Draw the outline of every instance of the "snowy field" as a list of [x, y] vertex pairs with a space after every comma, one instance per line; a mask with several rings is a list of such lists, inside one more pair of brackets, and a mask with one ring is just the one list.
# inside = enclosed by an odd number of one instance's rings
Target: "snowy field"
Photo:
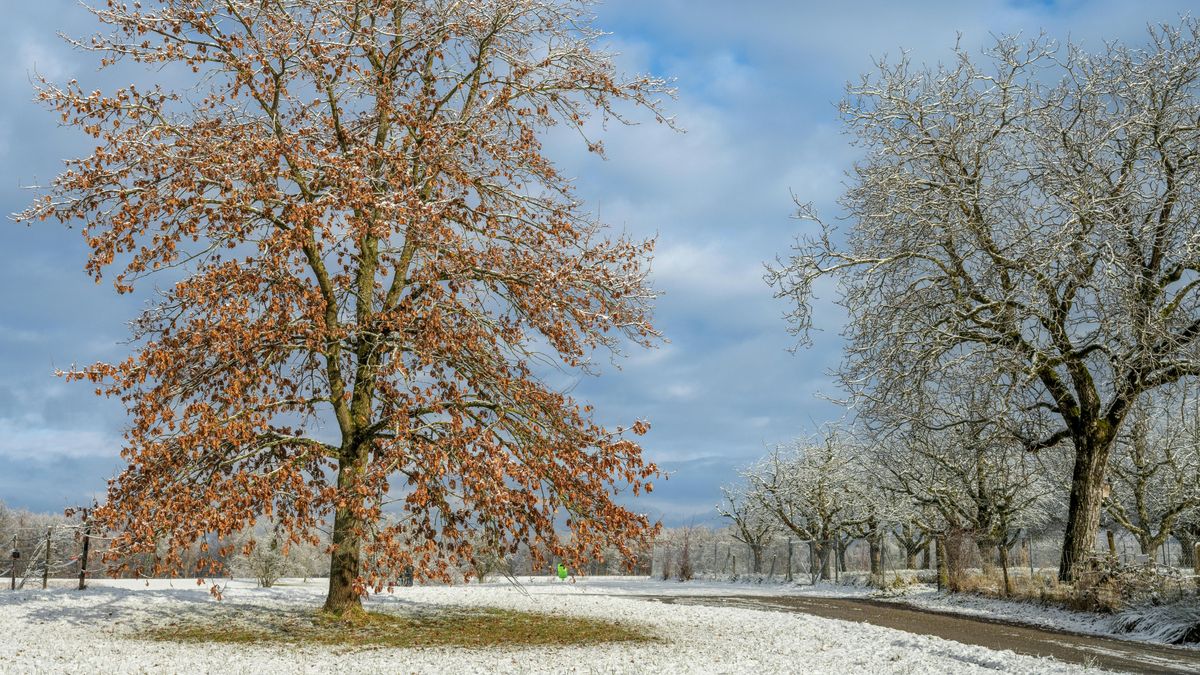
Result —
[[1051, 673], [1085, 672], [1076, 666], [877, 627], [808, 616], [732, 608], [670, 605], [625, 597], [636, 594], [780, 593], [780, 587], [733, 586], [727, 583], [679, 583], [607, 578], [565, 583], [556, 580], [520, 578], [521, 588], [504, 581], [470, 586], [401, 588], [370, 598], [368, 609], [395, 612], [453, 606], [493, 607], [604, 618], [644, 625], [666, 642], [641, 645], [504, 649], [407, 649], [174, 644], [135, 639], [138, 630], [188, 619], [235, 621], [261, 611], [317, 609], [324, 596], [324, 580], [290, 580], [274, 589], [257, 589], [252, 582], [231, 582], [220, 603], [191, 581], [94, 581], [87, 592], [68, 589], [0, 591], [0, 671], [7, 673], [75, 672], [100, 673], [180, 672], [195, 673], [460, 672], [566, 672], [841, 673], [969, 673], [980, 672]]

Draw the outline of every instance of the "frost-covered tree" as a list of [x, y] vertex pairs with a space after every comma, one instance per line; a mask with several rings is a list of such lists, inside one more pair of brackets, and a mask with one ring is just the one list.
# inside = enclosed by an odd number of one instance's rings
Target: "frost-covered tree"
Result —
[[869, 444], [855, 444], [846, 450], [852, 455], [853, 491], [856, 497], [851, 502], [857, 513], [857, 524], [848, 528], [839, 548], [839, 565], [845, 570], [844, 558], [845, 550], [851, 537], [866, 540], [868, 547], [869, 570], [873, 581], [882, 581], [884, 549], [888, 536], [893, 533], [895, 525], [905, 523], [911, 525], [916, 517], [916, 509], [912, 501], [889, 486], [888, 482], [891, 477], [888, 471], [876, 461], [877, 454], [870, 451]]
[[241, 576], [250, 576], [257, 580], [260, 587], [271, 588], [280, 578], [288, 576], [296, 570], [296, 566], [286, 553], [278, 535], [269, 533], [261, 537], [247, 537], [241, 542], [240, 551], [233, 563], [235, 573]]
[[1178, 520], [1190, 510], [1200, 506], [1200, 413], [1195, 396], [1179, 389], [1173, 401], [1171, 396], [1143, 396], [1132, 415], [1132, 419], [1118, 440], [1109, 471], [1110, 490], [1105, 499], [1105, 507], [1112, 520], [1134, 536], [1142, 553], [1153, 556], [1172, 534]]
[[1193, 508], [1180, 515], [1175, 524], [1173, 534], [1181, 544], [1181, 564], [1186, 567], [1196, 565], [1195, 549], [1196, 544], [1200, 542], [1200, 508]]
[[770, 541], [777, 527], [774, 516], [766, 509], [762, 501], [753, 495], [745, 482], [735, 487], [721, 487], [723, 501], [717, 505], [717, 511], [723, 517], [731, 521], [732, 533], [733, 538], [745, 545], [749, 552], [750, 572], [755, 574], [762, 573], [763, 549]]
[[991, 374], [968, 363], [952, 366], [921, 384], [922, 396], [908, 399], [914, 407], [874, 408], [887, 416], [869, 420], [879, 441], [871, 447], [871, 457], [886, 477], [878, 482], [884, 489], [905, 496], [911, 509], [910, 516], [934, 512], [942, 526], [939, 534], [958, 550], [961, 536], [974, 541], [986, 568], [997, 562], [1007, 571], [1009, 549], [1022, 529], [1041, 525], [1060, 485], [1048, 473], [1042, 458], [1028, 452], [1019, 439], [1020, 430], [1034, 420], [1014, 396], [1020, 391], [1011, 378], [983, 379]]
[[1099, 52], [1003, 37], [980, 59], [959, 48], [946, 66], [918, 67], [906, 58], [878, 64], [877, 71], [850, 86], [840, 110], [850, 133], [864, 151], [843, 198], [847, 229], [820, 222], [768, 276], [780, 295], [796, 302], [792, 328], [803, 338], [812, 325], [811, 294], [818, 280], [836, 277], [849, 318], [842, 380], [868, 416], [873, 405], [901, 405], [919, 394], [921, 381], [954, 361], [971, 360], [1009, 374], [1055, 426], [1043, 434], [1020, 439], [1029, 451], [1068, 445], [1073, 463], [1059, 576], [1069, 581], [1096, 542], [1109, 458], [1127, 415], [1139, 395], [1200, 372], [1200, 124], [1200, 22], [1191, 19], [1152, 30], [1147, 45], [1106, 44]]
[[994, 561], [1021, 528], [1036, 526], [1044, 519], [1050, 496], [1056, 486], [1044, 479], [1040, 463], [1017, 445], [970, 434], [975, 430], [967, 428], [956, 434], [951, 432], [910, 434], [897, 438], [880, 448], [876, 456], [893, 476], [892, 488], [907, 495], [916, 506], [935, 510], [948, 530], [968, 535], [974, 539], [986, 563]]
[[[10, 544], [13, 533], [14, 523], [14, 518], [11, 511], [3, 501], [0, 501], [0, 547], [6, 547]], [[4, 548], [3, 553], [8, 554], [8, 549]]]
[[[935, 530], [934, 526], [930, 524], [926, 511], [909, 503], [907, 510], [898, 517], [896, 525], [892, 532], [897, 542], [904, 551], [905, 555], [905, 561], [904, 565], [906, 569], [915, 569], [918, 564], [918, 555], [926, 552], [932, 540], [932, 534]], [[924, 559], [928, 560], [927, 552]]]
[[774, 517], [782, 528], [811, 543], [821, 578], [828, 579], [832, 576], [831, 559], [840, 538], [847, 536], [866, 521], [867, 515], [862, 507], [859, 476], [854, 465], [856, 457], [850, 447], [832, 433], [815, 442], [799, 441], [775, 448], [768, 457], [746, 471], [744, 475], [750, 486], [752, 495], [766, 511]]

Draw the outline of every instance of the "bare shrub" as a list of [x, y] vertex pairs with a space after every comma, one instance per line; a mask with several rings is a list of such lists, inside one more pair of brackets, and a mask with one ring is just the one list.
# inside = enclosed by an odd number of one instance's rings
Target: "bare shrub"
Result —
[[694, 577], [694, 571], [691, 559], [690, 544], [691, 546], [691, 528], [687, 528], [684, 532], [677, 577], [678, 581], [691, 581]]
[[260, 542], [252, 539], [245, 545], [242, 553], [235, 562], [235, 569], [239, 569], [243, 573], [254, 577], [262, 588], [271, 588], [279, 579], [287, 574], [295, 567], [284, 553], [277, 538], [272, 537], [268, 542]]

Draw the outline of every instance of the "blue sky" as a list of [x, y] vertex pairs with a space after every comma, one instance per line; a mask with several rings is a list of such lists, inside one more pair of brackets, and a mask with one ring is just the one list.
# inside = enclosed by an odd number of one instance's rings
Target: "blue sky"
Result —
[[[654, 426], [644, 440], [648, 455], [671, 474], [639, 507], [670, 523], [711, 521], [720, 485], [735, 480], [737, 468], [758, 458], [768, 445], [789, 440], [840, 414], [819, 396], [838, 394], [826, 373], [840, 357], [840, 314], [831, 291], [821, 295], [815, 346], [792, 355], [780, 304], [762, 281], [762, 263], [785, 252], [802, 225], [793, 219], [792, 192], [830, 215], [855, 152], [841, 133], [834, 106], [845, 82], [870, 69], [873, 58], [909, 49], [917, 61], [932, 63], [947, 57], [959, 33], [972, 50], [989, 42], [992, 34], [1040, 32], [1094, 46], [1105, 38], [1141, 42], [1148, 22], [1173, 22], [1192, 5], [1181, 1], [806, 2], [778, 0], [610, 0], [595, 9], [623, 69], [675, 77], [680, 97], [671, 107], [686, 134], [655, 125], [610, 128], [604, 137], [610, 159], [602, 161], [565, 138], [550, 138], [549, 152], [577, 182], [580, 193], [612, 226], [658, 239], [653, 282], [664, 294], [656, 306], [657, 324], [671, 341], [658, 350], [634, 354], [598, 378], [565, 378], [557, 384], [594, 403], [602, 420], [615, 424], [646, 417]], [[94, 285], [83, 273], [84, 246], [78, 231], [51, 224], [30, 227], [6, 222], [0, 233], [0, 501], [43, 512], [88, 501], [120, 467], [120, 431], [125, 422], [120, 406], [53, 377], [53, 369], [123, 356], [127, 322], [141, 307], [138, 297], [117, 297], [109, 284]], [[76, 77], [85, 89], [112, 86], [115, 76], [96, 72], [92, 56], [72, 50], [54, 34], [86, 35], [94, 30], [90, 16], [72, 0], [3, 1], [5, 18], [0, 34], [0, 212], [21, 210], [35, 194], [26, 188], [52, 179], [64, 158], [89, 152], [87, 141], [33, 103], [30, 76], [35, 71], [61, 81]]]

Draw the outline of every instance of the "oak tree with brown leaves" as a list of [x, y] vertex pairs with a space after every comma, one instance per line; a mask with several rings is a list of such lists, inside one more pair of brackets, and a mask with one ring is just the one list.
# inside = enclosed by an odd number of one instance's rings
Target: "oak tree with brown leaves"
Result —
[[656, 469], [627, 436], [646, 432], [645, 422], [610, 430], [592, 420], [591, 409], [543, 383], [534, 368], [539, 358], [582, 370], [596, 351], [654, 344], [646, 263], [653, 243], [611, 236], [582, 210], [567, 180], [544, 154], [541, 141], [552, 126], [577, 131], [591, 151], [603, 150], [589, 135], [590, 115], [626, 123], [620, 108], [643, 109], [665, 124], [659, 98], [670, 93], [660, 78], [621, 76], [600, 46], [584, 0], [164, 0], [158, 3], [114, 2], [90, 10], [109, 31], [76, 45], [100, 54], [104, 68], [122, 61], [144, 66], [160, 83], [105, 93], [40, 81], [39, 99], [99, 142], [92, 155], [75, 160], [19, 219], [83, 223], [93, 278], [113, 269], [117, 291], [128, 292], [156, 271], [171, 283], [134, 323], [136, 351], [123, 363], [100, 363], [66, 373], [124, 401], [132, 418], [122, 455], [128, 463], [94, 517], [119, 533], [112, 550], [125, 555], [157, 550], [160, 570], [178, 563], [178, 552], [200, 538], [226, 537], [266, 515], [287, 543], [310, 542], [332, 515], [331, 575], [326, 610], [361, 611], [361, 597], [412, 564], [420, 578], [444, 579], [479, 555], [513, 551], [523, 542], [576, 565], [611, 545], [630, 555], [629, 543], [644, 540], [657, 526], [617, 503], [615, 493], [649, 491]]

